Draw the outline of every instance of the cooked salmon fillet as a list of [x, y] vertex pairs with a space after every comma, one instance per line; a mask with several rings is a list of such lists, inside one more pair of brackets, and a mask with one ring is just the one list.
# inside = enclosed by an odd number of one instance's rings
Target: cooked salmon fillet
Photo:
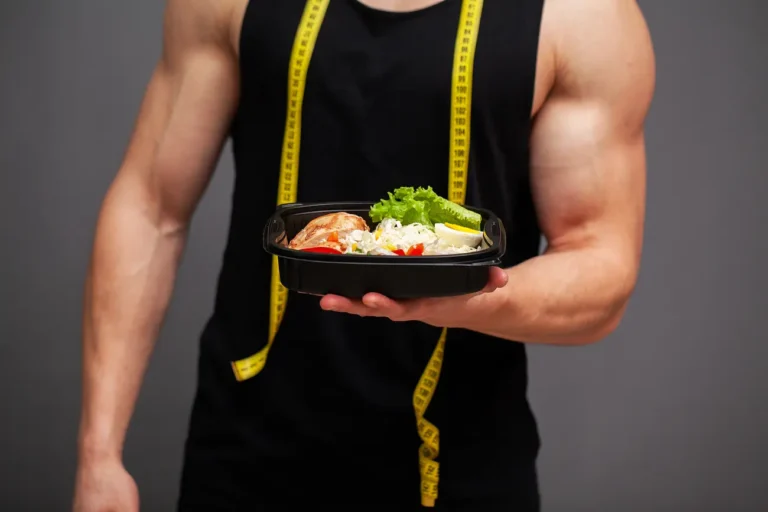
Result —
[[347, 250], [343, 240], [349, 233], [355, 230], [369, 231], [369, 227], [364, 219], [356, 215], [343, 212], [322, 215], [314, 219], [290, 241], [289, 247], [293, 249], [301, 249], [315, 247], [330, 247], [342, 251]]

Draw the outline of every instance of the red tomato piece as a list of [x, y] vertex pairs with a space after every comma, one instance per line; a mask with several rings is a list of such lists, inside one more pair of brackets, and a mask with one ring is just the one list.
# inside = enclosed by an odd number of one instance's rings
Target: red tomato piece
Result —
[[333, 254], [343, 254], [342, 252], [333, 248], [327, 247], [313, 247], [301, 249], [301, 251], [306, 252], [320, 253]]
[[410, 247], [409, 248], [406, 255], [411, 256], [420, 256], [423, 254], [424, 250], [424, 244], [420, 243]]

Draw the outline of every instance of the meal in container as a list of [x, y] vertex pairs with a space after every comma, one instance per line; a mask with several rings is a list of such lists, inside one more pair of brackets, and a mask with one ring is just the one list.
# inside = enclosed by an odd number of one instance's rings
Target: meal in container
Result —
[[394, 256], [412, 256], [445, 255], [475, 252], [483, 248], [482, 216], [440, 196], [430, 188], [401, 187], [388, 193], [388, 197], [371, 206], [368, 216], [375, 225], [371, 230], [364, 218], [345, 212], [330, 213], [313, 219], [289, 242], [288, 247], [299, 251], [338, 254], [352, 254]]

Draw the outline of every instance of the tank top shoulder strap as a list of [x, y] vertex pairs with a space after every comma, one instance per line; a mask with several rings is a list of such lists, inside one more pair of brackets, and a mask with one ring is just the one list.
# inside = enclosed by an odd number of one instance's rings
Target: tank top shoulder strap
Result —
[[491, 81], [509, 88], [502, 92], [507, 99], [502, 102], [514, 111], [504, 113], [522, 122], [529, 122], [533, 103], [541, 24], [545, 0], [484, 0], [482, 23], [478, 40], [476, 63], [477, 82]]

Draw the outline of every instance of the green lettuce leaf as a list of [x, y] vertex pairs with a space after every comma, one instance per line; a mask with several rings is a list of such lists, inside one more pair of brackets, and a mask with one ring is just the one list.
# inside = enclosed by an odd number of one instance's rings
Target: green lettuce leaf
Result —
[[387, 199], [383, 199], [371, 207], [369, 214], [373, 222], [377, 223], [386, 218], [392, 218], [404, 224], [420, 223], [432, 227], [436, 223], [452, 223], [480, 231], [482, 219], [480, 215], [440, 196], [430, 187], [400, 187], [387, 194]]
[[403, 225], [418, 223], [431, 227], [433, 227], [433, 223], [430, 218], [429, 214], [430, 206], [427, 202], [419, 201], [411, 201], [408, 209], [401, 219]]

